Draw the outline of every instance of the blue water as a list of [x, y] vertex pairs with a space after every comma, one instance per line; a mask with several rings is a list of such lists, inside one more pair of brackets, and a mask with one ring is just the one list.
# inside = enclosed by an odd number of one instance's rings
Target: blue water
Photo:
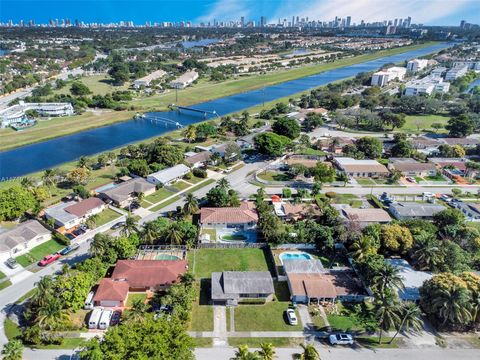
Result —
[[200, 39], [202, 40], [192, 41], [185, 41], [181, 42], [181, 43], [185, 49], [188, 49], [197, 46], [204, 46], [216, 43], [222, 40], [220, 39]]
[[312, 256], [307, 253], [304, 252], [288, 253], [289, 252], [280, 254], [280, 257], [281, 261], [288, 260], [308, 260], [312, 259]]
[[[161, 135], [174, 129], [175, 125], [170, 125], [142, 119], [128, 121], [86, 131], [29, 145], [6, 151], [0, 153], [0, 180], [7, 180], [11, 178], [54, 167], [62, 163], [75, 160], [84, 155], [91, 155], [123, 146], [130, 143]], [[387, 63], [399, 63], [409, 59], [425, 55], [446, 48], [449, 44], [437, 44], [429, 47], [358, 64], [340, 68], [270, 86], [260, 89], [225, 97], [192, 106], [205, 111], [215, 110], [220, 116], [245, 109], [266, 102], [271, 101], [339, 80], [349, 78], [361, 72], [366, 72], [375, 70]], [[202, 114], [189, 112], [168, 111], [159, 113], [151, 113], [152, 116], [160, 116], [180, 123], [184, 126], [205, 120]], [[179, 91], [180, 104], [183, 92]]]
[[480, 79], [477, 79], [475, 80], [471, 83], [470, 84], [466, 91], [464, 92], [466, 93], [470, 93], [471, 90], [476, 86], [480, 86]]

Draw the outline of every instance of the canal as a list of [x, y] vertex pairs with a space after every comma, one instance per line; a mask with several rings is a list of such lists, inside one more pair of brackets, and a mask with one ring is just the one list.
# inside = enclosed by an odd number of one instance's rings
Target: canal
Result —
[[[167, 111], [163, 112], [151, 113], [151, 116], [169, 119], [169, 122], [153, 121], [146, 119], [137, 119], [85, 131], [5, 151], [0, 153], [0, 179], [5, 180], [54, 167], [63, 163], [77, 159], [81, 156], [86, 156], [113, 149], [128, 144], [164, 134], [174, 129], [176, 121], [184, 126], [205, 120], [202, 114], [179, 111]], [[209, 111], [215, 111], [220, 116], [230, 113], [241, 111], [250, 107], [292, 95], [309, 89], [354, 76], [361, 72], [373, 71], [388, 63], [397, 63], [438, 51], [450, 45], [444, 43], [432, 45], [428, 47], [336, 69], [266, 87], [261, 89], [241, 93], [194, 105], [193, 108]]]

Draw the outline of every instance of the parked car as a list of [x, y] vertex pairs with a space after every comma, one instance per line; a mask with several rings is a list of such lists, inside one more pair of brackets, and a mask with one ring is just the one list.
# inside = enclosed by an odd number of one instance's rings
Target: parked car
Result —
[[38, 265], [41, 266], [45, 266], [53, 262], [61, 257], [62, 256], [58, 253], [54, 253], [56, 254], [51, 254], [46, 256], [40, 261], [39, 261]]
[[125, 222], [123, 221], [119, 222], [118, 222], [114, 224], [111, 228], [113, 230], [119, 229], [120, 228], [125, 225]]
[[121, 314], [121, 312], [119, 311], [114, 311], [110, 321], [110, 325], [113, 326], [118, 324], [120, 320]]
[[59, 251], [59, 254], [64, 256], [74, 251], [80, 247], [80, 246], [77, 242], [66, 247]]
[[5, 262], [6, 265], [12, 269], [16, 269], [14, 268], [18, 267], [18, 265], [17, 261], [13, 258], [8, 258]]
[[354, 341], [352, 336], [349, 334], [344, 333], [341, 333], [337, 334], [333, 334], [329, 335], [329, 343], [332, 345], [352, 345]]
[[296, 325], [298, 324], [298, 320], [294, 310], [292, 309], [287, 309], [286, 312], [288, 321], [290, 325]]
[[408, 182], [415, 183], [417, 182], [415, 178], [411, 177], [406, 177], [406, 179]]

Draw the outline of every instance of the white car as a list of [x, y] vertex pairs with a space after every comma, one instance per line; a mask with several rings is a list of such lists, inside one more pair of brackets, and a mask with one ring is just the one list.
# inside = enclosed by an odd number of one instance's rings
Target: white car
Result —
[[294, 310], [292, 309], [287, 309], [286, 314], [287, 312], [287, 318], [290, 325], [296, 325], [298, 324], [298, 320]]
[[353, 342], [353, 338], [350, 334], [340, 333], [338, 334], [331, 334], [329, 337], [329, 341], [331, 345], [352, 345], [354, 341]]

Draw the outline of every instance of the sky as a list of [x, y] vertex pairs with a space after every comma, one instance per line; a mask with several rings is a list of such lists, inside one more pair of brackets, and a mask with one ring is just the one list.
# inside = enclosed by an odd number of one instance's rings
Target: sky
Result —
[[261, 16], [266, 16], [269, 22], [277, 22], [279, 18], [286, 18], [290, 20], [292, 16], [308, 17], [314, 20], [330, 21], [336, 16], [343, 17], [352, 16], [352, 22], [369, 21], [377, 21], [388, 19], [412, 17], [412, 22], [433, 25], [458, 25], [462, 19], [472, 23], [480, 23], [480, 0], [0, 0], [0, 21], [5, 22], [11, 19], [16, 23], [22, 19], [26, 21], [33, 19], [37, 23], [47, 23], [49, 19], [62, 18], [78, 19], [85, 22], [117, 22], [121, 20], [132, 21], [137, 24], [143, 24], [147, 21], [153, 22], [172, 21], [213, 22], [213, 19], [221, 20], [237, 20], [243, 15], [245, 19], [258, 21]]

